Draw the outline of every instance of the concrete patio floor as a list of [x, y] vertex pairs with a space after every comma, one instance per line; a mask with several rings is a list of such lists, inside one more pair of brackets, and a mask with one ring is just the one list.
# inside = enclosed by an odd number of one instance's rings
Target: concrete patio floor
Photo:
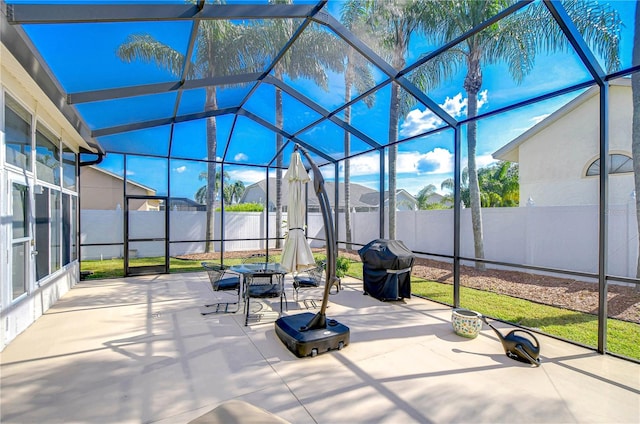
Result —
[[[638, 423], [640, 419], [640, 365], [601, 354], [540, 335], [542, 365], [537, 368], [507, 358], [496, 336], [486, 325], [476, 339], [465, 339], [452, 332], [450, 308], [418, 298], [386, 303], [362, 294], [362, 282], [347, 278], [340, 293], [331, 297], [327, 315], [351, 328], [351, 344], [344, 349], [301, 360], [288, 351], [275, 334], [273, 322], [278, 313], [266, 311], [261, 320], [244, 327], [243, 314], [201, 316], [202, 304], [215, 298], [204, 272], [81, 282], [1, 353], [1, 423], [186, 423], [230, 399], [247, 401], [293, 423]], [[301, 311], [288, 289], [289, 314]], [[320, 297], [320, 292], [307, 292], [303, 296]]]

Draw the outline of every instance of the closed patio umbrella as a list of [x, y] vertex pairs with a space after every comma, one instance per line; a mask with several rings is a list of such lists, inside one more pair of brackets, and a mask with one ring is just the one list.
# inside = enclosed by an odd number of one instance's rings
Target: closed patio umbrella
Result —
[[303, 196], [303, 185], [311, 180], [302, 162], [301, 157], [298, 151], [294, 151], [291, 156], [290, 165], [284, 176], [289, 183], [288, 206], [287, 218], [288, 230], [282, 254], [281, 265], [290, 272], [297, 272], [312, 268], [316, 266], [315, 261], [310, 248], [307, 242], [304, 231], [304, 223], [306, 207], [305, 200]]

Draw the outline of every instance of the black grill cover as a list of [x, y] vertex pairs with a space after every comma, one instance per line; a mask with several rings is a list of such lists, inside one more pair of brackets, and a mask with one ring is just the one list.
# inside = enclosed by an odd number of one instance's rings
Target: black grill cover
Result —
[[380, 300], [395, 300], [403, 298], [410, 298], [411, 289], [410, 282], [411, 269], [414, 263], [415, 257], [402, 241], [396, 240], [377, 239], [372, 241], [358, 251], [363, 263], [363, 278], [364, 292]]

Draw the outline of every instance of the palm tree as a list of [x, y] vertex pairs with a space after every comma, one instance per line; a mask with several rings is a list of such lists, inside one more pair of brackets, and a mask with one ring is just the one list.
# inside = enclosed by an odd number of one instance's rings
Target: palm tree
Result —
[[[248, 53], [247, 48], [251, 44], [246, 42], [244, 27], [225, 20], [199, 20], [195, 55], [187, 59], [184, 54], [146, 34], [133, 34], [117, 49], [117, 55], [123, 60], [129, 62], [137, 60], [153, 63], [181, 79], [202, 79], [241, 71], [250, 72], [256, 70], [253, 60], [259, 61], [260, 55]], [[207, 174], [213, 179], [216, 173], [217, 129], [216, 120], [214, 116], [206, 118], [208, 165]], [[210, 180], [206, 187], [207, 222], [206, 227], [206, 252], [213, 252], [214, 222], [214, 202], [216, 197], [215, 182]], [[217, 110], [217, 86], [208, 86], [206, 89], [205, 112]], [[186, 75], [182, 74], [186, 68]]]
[[245, 192], [245, 184], [241, 181], [237, 180], [232, 183], [225, 183], [223, 190], [223, 196], [226, 204], [232, 204], [237, 203]]
[[[346, 63], [344, 75], [345, 93], [345, 101], [350, 101], [353, 88], [359, 95], [374, 85], [373, 75], [369, 64], [363, 56], [357, 53], [354, 49], [347, 46], [345, 51]], [[368, 19], [364, 0], [350, 0], [344, 4], [341, 14], [341, 22], [351, 31], [366, 38], [367, 32], [362, 28]], [[351, 227], [350, 202], [350, 153], [351, 135], [350, 131], [344, 131], [344, 154], [345, 158], [344, 165], [344, 192], [345, 214], [346, 249], [351, 251], [352, 233]], [[344, 109], [344, 120], [347, 124], [351, 124], [351, 105]], [[369, 109], [375, 104], [375, 95], [369, 95], [363, 101]]]
[[[469, 194], [468, 179], [468, 168], [466, 167], [462, 169], [461, 178], [461, 199], [462, 205], [458, 205], [460, 206], [469, 207], [470, 203]], [[454, 195], [453, 197], [454, 187], [454, 178], [449, 178], [441, 182], [441, 190], [448, 190], [451, 194], [446, 195], [443, 201], [449, 201], [453, 206], [454, 200]]]
[[[478, 94], [481, 90], [483, 81], [482, 72], [483, 65], [506, 61], [514, 81], [521, 82], [526, 74], [533, 68], [537, 51], [557, 52], [570, 49], [568, 41], [541, 1], [530, 5], [523, 11], [512, 14], [482, 31], [471, 36], [448, 52], [450, 58], [455, 58], [458, 65], [467, 67], [463, 87], [467, 95], [467, 116], [470, 120], [478, 115]], [[461, 1], [438, 1], [438, 7], [425, 9], [423, 20], [424, 26], [431, 29], [425, 36], [436, 42], [443, 43], [488, 20], [498, 11], [515, 4], [517, 0]], [[606, 61], [610, 70], [619, 67], [618, 49], [620, 20], [616, 11], [594, 1], [580, 1], [568, 0], [562, 4], [578, 29], [585, 38]], [[484, 258], [480, 194], [476, 162], [477, 122], [472, 119], [467, 126], [467, 140], [470, 202], [474, 240], [475, 258]], [[483, 263], [476, 263], [478, 268], [483, 268]]]
[[481, 196], [481, 205], [484, 207], [494, 207], [519, 206], [519, 196], [518, 165], [510, 162], [502, 161], [478, 170], [478, 180]]
[[[318, 29], [314, 23], [306, 28], [281, 59], [276, 64], [273, 70], [275, 78], [283, 81], [285, 74], [292, 79], [305, 78], [312, 80], [322, 89], [328, 91], [328, 78], [326, 72], [327, 68], [340, 72], [343, 68], [342, 57], [337, 43], [337, 39]], [[253, 34], [246, 40], [253, 46], [252, 50], [266, 52], [271, 51], [274, 46], [284, 46], [294, 34], [298, 26], [296, 21], [289, 19], [274, 19], [250, 28]], [[280, 248], [282, 235], [281, 229], [282, 215], [282, 179], [283, 159], [282, 154], [278, 154], [276, 161], [276, 248]], [[277, 128], [283, 129], [283, 103], [282, 92], [279, 87], [275, 87], [275, 119]], [[283, 135], [276, 133], [276, 151], [281, 152], [283, 145]], [[275, 4], [291, 4], [293, 0], [269, 0]]]
[[421, 189], [418, 193], [416, 197], [418, 204], [418, 209], [423, 210], [428, 209], [428, 201], [430, 197], [436, 193], [436, 188], [434, 184], [429, 184]]
[[[207, 196], [209, 192], [208, 186], [211, 181], [209, 180], [208, 175], [208, 171], [200, 172], [198, 179], [202, 181], [206, 181], [207, 183], [198, 189], [194, 196], [194, 200], [199, 203], [204, 204], [207, 202]], [[217, 193], [219, 191], [222, 184], [226, 185], [228, 180], [229, 180], [229, 176], [227, 172], [225, 172], [221, 175], [217, 170], [215, 173], [215, 177], [212, 179], [214, 184], [213, 193]], [[214, 199], [215, 202], [215, 196]]]
[[[517, 164], [505, 161], [501, 161], [478, 170], [478, 182], [482, 207], [492, 207], [515, 206], [519, 205], [519, 168]], [[465, 207], [470, 207], [470, 189], [468, 184], [469, 178], [468, 168], [466, 167], [462, 170], [461, 183], [461, 198], [462, 202]], [[441, 189], [453, 192], [454, 188], [454, 181], [451, 177], [441, 182]], [[447, 194], [445, 201], [453, 201], [453, 197]]]
[[[407, 0], [401, 2], [381, 1], [377, 2], [367, 1], [368, 14], [372, 20], [371, 24], [381, 44], [390, 55], [391, 66], [398, 71], [406, 68], [406, 56], [411, 36], [423, 27], [424, 19], [424, 12], [430, 2], [418, 0]], [[389, 224], [389, 238], [394, 239], [396, 235], [396, 230], [397, 152], [398, 126], [400, 114], [407, 109], [407, 102], [416, 101], [405, 96], [401, 93], [397, 84], [393, 83], [391, 87], [388, 136], [389, 148], [388, 158]]]
[[[632, 131], [632, 150], [635, 188], [637, 226], [640, 234], [640, 72], [635, 72], [631, 77], [632, 96], [633, 108]], [[632, 64], [636, 66], [640, 64], [640, 4], [636, 3], [635, 19], [634, 40], [632, 56]], [[637, 260], [637, 265], [636, 278], [640, 278], [640, 252]], [[638, 253], [640, 250], [640, 236], [638, 242]], [[636, 284], [636, 289], [640, 291], [640, 285]]]

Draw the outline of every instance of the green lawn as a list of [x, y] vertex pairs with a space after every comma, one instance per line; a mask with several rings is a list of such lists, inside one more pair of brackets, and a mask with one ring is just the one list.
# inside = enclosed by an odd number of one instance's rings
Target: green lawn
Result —
[[[94, 272], [86, 279], [94, 279], [115, 278], [124, 276], [124, 259], [118, 259], [96, 260], [83, 260], [81, 264], [81, 271], [89, 271]], [[201, 261], [189, 260], [183, 260], [174, 258], [170, 258], [170, 273], [202, 271]], [[131, 266], [147, 266], [159, 264], [158, 258], [137, 258], [129, 262]]]
[[[118, 259], [96, 260], [83, 260], [81, 263], [81, 271], [92, 271], [91, 275], [87, 276], [87, 279], [93, 279], [116, 278], [124, 276], [124, 260], [120, 258]], [[184, 260], [171, 257], [169, 267], [171, 273], [203, 271], [201, 260]], [[148, 258], [137, 258], [130, 260], [130, 266], [148, 266], [162, 264], [162, 258], [154, 257]], [[240, 257], [235, 259], [225, 259], [225, 265], [233, 265], [242, 263]], [[273, 255], [271, 260], [280, 261], [280, 255]]]
[[[597, 346], [597, 316], [541, 304], [494, 293], [465, 287], [461, 287], [460, 297], [461, 301], [461, 307], [477, 311], [485, 315], [541, 331], [547, 334], [593, 347]], [[607, 351], [640, 360], [640, 324], [613, 319], [608, 319]], [[412, 293], [444, 304], [453, 305], [453, 289], [452, 285], [412, 277]], [[355, 262], [351, 264], [348, 275], [362, 280], [362, 263]]]

